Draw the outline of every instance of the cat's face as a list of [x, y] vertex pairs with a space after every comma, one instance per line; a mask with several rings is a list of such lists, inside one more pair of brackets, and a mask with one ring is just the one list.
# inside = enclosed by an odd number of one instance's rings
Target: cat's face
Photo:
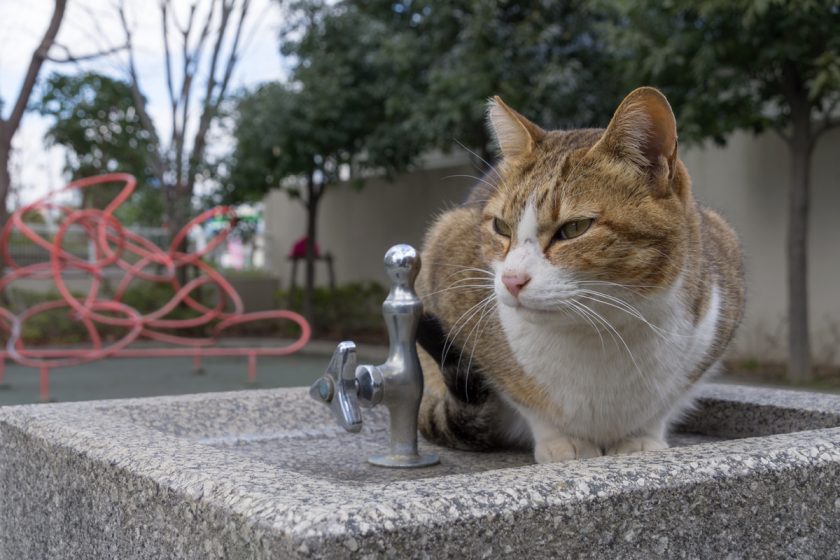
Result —
[[678, 276], [687, 251], [686, 204], [690, 202], [688, 176], [676, 158], [676, 131], [673, 116], [665, 98], [657, 91], [646, 88], [631, 93], [620, 106], [606, 131], [595, 130], [544, 132], [498, 100], [491, 104], [490, 119], [504, 156], [496, 178], [497, 188], [484, 207], [482, 230], [483, 255], [495, 273], [495, 293], [503, 304], [518, 309], [529, 320], [539, 320], [592, 297], [607, 301], [601, 294], [645, 295], [672, 285]]

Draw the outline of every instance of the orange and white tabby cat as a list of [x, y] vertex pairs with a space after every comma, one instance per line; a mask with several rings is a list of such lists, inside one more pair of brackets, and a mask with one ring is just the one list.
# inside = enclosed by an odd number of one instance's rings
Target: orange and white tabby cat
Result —
[[692, 388], [704, 373], [715, 367], [742, 316], [744, 300], [742, 258], [735, 232], [717, 213], [695, 202], [688, 173], [678, 157], [676, 121], [666, 98], [654, 88], [640, 88], [627, 95], [605, 130], [544, 131], [496, 98], [489, 104], [489, 124], [501, 150], [501, 163], [473, 192], [466, 204], [443, 214], [427, 234], [418, 286], [426, 309], [418, 334], [426, 385], [420, 420], [422, 434], [432, 441], [464, 450], [531, 445], [539, 463], [667, 448], [667, 425], [690, 405]]

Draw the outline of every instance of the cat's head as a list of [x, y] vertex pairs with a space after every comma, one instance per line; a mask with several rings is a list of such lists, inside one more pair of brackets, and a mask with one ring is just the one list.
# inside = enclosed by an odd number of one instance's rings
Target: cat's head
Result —
[[606, 130], [545, 131], [506, 105], [497, 97], [489, 102], [488, 122], [501, 150], [502, 160], [497, 167], [496, 188], [483, 207], [482, 250], [487, 262], [495, 272], [495, 291], [501, 302], [533, 317], [562, 310], [570, 298], [578, 297], [589, 288], [608, 294], [618, 284], [638, 295], [669, 288], [678, 277], [687, 251], [688, 223], [695, 214], [688, 175], [677, 156], [677, 135], [675, 118], [666, 98], [654, 88], [640, 88], [629, 94], [619, 106]]

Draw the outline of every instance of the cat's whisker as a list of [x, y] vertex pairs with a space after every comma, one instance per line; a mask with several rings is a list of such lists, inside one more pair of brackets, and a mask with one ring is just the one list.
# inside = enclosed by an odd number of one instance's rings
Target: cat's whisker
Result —
[[652, 296], [648, 294], [641, 293], [638, 289], [655, 289], [661, 287], [654, 285], [643, 285], [625, 284], [602, 280], [579, 280], [576, 284], [583, 285], [608, 286], [613, 287], [631, 292], [634, 296], [645, 299], [650, 299]]
[[472, 271], [477, 273], [481, 273], [490, 276], [495, 276], [495, 273], [492, 272], [485, 269], [455, 264], [453, 263], [447, 263], [440, 261], [430, 261], [426, 264], [460, 269], [452, 273], [446, 278], [448, 278], [456, 274], [468, 271]]
[[653, 383], [645, 376], [636, 359], [625, 340], [618, 331], [608, 320], [585, 304], [579, 301], [576, 303], [579, 303], [596, 317], [611, 331], [618, 337], [628, 354], [636, 370], [640, 377], [647, 385], [661, 394], [661, 390], [657, 384]]
[[[445, 288], [428, 293], [419, 295], [422, 298], [426, 298], [430, 296], [449, 291], [468, 288], [481, 288], [490, 289], [494, 288], [494, 283], [490, 281], [485, 277], [466, 277], [468, 278], [463, 278], [451, 283], [450, 285]], [[471, 284], [466, 284], [466, 282], [474, 282]]]
[[[471, 330], [464, 342], [465, 350], [468, 343], [473, 334], [480, 326], [488, 311], [495, 302], [495, 297], [483, 305], [481, 314], [475, 325]], [[465, 396], [469, 402], [468, 387], [469, 376], [471, 369], [472, 361], [477, 345], [479, 338], [477, 335], [474, 340], [473, 345], [465, 374]], [[457, 369], [460, 372], [460, 364], [463, 357], [463, 351], [459, 357]]]
[[584, 311], [579, 308], [577, 302], [572, 301], [568, 301], [564, 303], [566, 303], [568, 307], [580, 317], [587, 321], [592, 326], [599, 338], [602, 348], [602, 352], [605, 353], [606, 349], [604, 341], [600, 331], [597, 326], [592, 320], [591, 318], [586, 315]]
[[471, 276], [469, 277], [464, 277], [450, 283], [450, 285], [458, 285], [465, 282], [481, 282], [487, 285], [492, 286], [494, 282], [490, 282], [491, 278], [482, 276], [480, 277]]
[[454, 174], [443, 177], [444, 180], [454, 178], [467, 178], [475, 180], [487, 185], [493, 189], [497, 189], [499, 187], [481, 178], [472, 175], [464, 174]]
[[[595, 290], [579, 290], [584, 294], [583, 297], [620, 310], [640, 320], [664, 340], [668, 340], [667, 336], [689, 338], [694, 338], [695, 334], [685, 334], [666, 330], [652, 323], [644, 317], [640, 311], [625, 301], [613, 296], [596, 291]], [[603, 301], [604, 298], [609, 301]]]
[[[471, 371], [472, 358], [473, 358], [479, 340], [486, 330], [488, 326], [493, 323], [489, 322], [485, 324], [484, 328], [479, 331], [474, 342], [473, 347], [468, 365], [467, 377]], [[498, 300], [494, 299], [491, 304], [482, 315], [479, 320], [479, 326], [484, 319], [487, 312], [494, 313], [498, 306]], [[468, 383], [464, 385], [468, 387]], [[468, 378], [464, 381], [468, 381]]]
[[[485, 159], [469, 148], [461, 142], [456, 139], [454, 141], [465, 150], [477, 158], [487, 166], [489, 170], [496, 174], [500, 181], [504, 183], [504, 179], [495, 167], [491, 164]], [[494, 187], [498, 190], [498, 185]]]
[[[604, 318], [582, 302], [574, 300], [574, 302], [578, 307], [579, 310], [591, 319], [598, 324], [605, 325], [605, 331], [611, 338], [617, 349], [620, 351], [621, 349], [614, 333]], [[596, 324], [596, 330], [600, 335], [600, 329], [598, 329]], [[602, 346], [603, 351], [606, 352], [605, 346]], [[601, 341], [603, 342], [603, 337], [601, 337]]]
[[464, 285], [452, 286], [426, 294], [420, 295], [421, 299], [425, 299], [431, 296], [451, 291], [463, 290], [469, 292], [479, 291], [479, 289], [493, 289], [493, 284], [462, 284]]
[[[482, 304], [496, 297], [494, 292], [490, 294], [490, 295], [484, 298], [464, 312], [453, 324], [445, 340], [441, 360], [441, 370], [449, 351], [454, 343], [458, 335], [469, 322], [481, 309]], [[459, 323], [463, 323], [456, 331], [455, 328]]]
[[[459, 270], [450, 274], [445, 277], [447, 280], [453, 276], [457, 274], [471, 274], [478, 273], [478, 271]], [[495, 279], [495, 274], [491, 273], [486, 273], [488, 274], [483, 274], [482, 279]]]
[[640, 320], [648, 326], [659, 335], [661, 329], [651, 323], [634, 307], [619, 298], [600, 292], [585, 289], [580, 291], [582, 297], [614, 308], [624, 312], [631, 316]]

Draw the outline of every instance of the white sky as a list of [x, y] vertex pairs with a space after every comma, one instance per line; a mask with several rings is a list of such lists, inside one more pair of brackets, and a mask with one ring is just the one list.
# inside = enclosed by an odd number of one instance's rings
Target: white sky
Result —
[[[0, 0], [0, 99], [4, 101], [3, 117], [8, 117], [33, 51], [40, 40], [49, 22], [53, 7], [53, 0]], [[47, 149], [42, 141], [48, 122], [35, 113], [26, 113], [13, 143], [15, 151], [12, 164], [13, 181], [18, 188], [12, 203], [30, 201], [62, 186], [63, 151], [59, 148]], [[160, 19], [157, 2], [153, 0], [126, 0], [134, 27], [138, 71], [141, 85], [150, 104], [149, 109], [162, 137], [169, 137], [168, 95], [166, 91]], [[233, 77], [231, 91], [266, 81], [280, 79], [284, 74], [283, 62], [279, 54], [277, 37], [282, 15], [277, 0], [252, 0], [243, 44], [245, 48]], [[67, 46], [74, 55], [81, 55], [124, 43], [122, 28], [117, 15], [117, 0], [68, 0], [68, 7], [56, 41]], [[55, 71], [71, 73], [92, 69], [118, 77], [125, 77], [124, 55], [117, 55], [78, 64], [59, 64], [48, 62], [43, 65], [38, 78], [42, 80]], [[185, 14], [192, 0], [172, 0], [176, 10]], [[194, 89], [194, 97], [200, 98], [199, 87]], [[62, 50], [53, 50], [54, 55], [63, 56]]]

